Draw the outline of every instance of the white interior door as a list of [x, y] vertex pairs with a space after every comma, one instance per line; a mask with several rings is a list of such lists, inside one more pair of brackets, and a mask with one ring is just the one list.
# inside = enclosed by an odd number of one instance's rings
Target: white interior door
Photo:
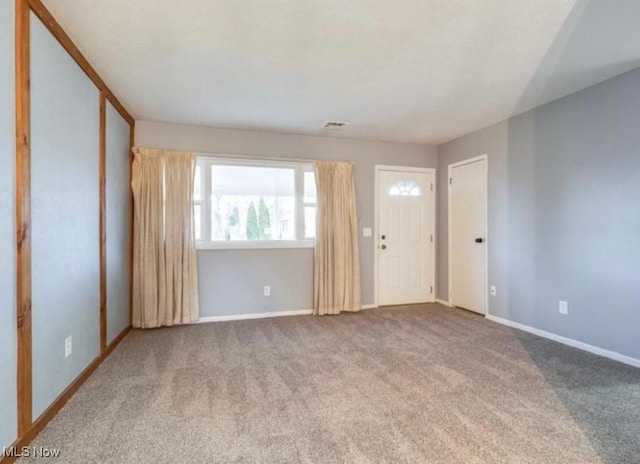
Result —
[[454, 164], [449, 166], [449, 263], [450, 269], [449, 298], [452, 305], [480, 313], [486, 314], [486, 213], [487, 209], [486, 180], [486, 158], [480, 158]]
[[434, 271], [434, 188], [434, 170], [397, 170], [380, 168], [377, 173], [378, 217], [376, 244], [378, 257], [378, 304], [383, 305], [407, 304], [433, 301]]

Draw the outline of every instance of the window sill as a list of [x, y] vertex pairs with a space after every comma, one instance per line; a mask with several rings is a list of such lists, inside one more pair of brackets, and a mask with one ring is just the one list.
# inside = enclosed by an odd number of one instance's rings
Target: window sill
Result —
[[306, 239], [304, 240], [281, 240], [259, 241], [196, 241], [196, 250], [223, 250], [246, 249], [271, 249], [294, 248], [315, 248], [315, 239]]

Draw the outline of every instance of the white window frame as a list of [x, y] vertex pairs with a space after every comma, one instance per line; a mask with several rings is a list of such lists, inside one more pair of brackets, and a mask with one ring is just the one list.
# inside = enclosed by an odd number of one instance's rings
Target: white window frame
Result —
[[313, 164], [304, 165], [302, 170], [296, 172], [296, 176], [300, 176], [296, 179], [296, 186], [300, 188], [301, 190], [297, 196], [301, 200], [297, 202], [297, 214], [302, 220], [298, 221], [297, 226], [298, 227], [297, 236], [304, 240], [311, 240], [315, 243], [315, 238], [305, 238], [305, 231], [306, 227], [305, 220], [305, 207], [316, 207], [316, 225], [317, 223], [317, 185], [316, 188], [316, 202], [311, 202], [305, 201], [304, 190], [304, 179], [305, 173], [309, 172], [314, 173]]
[[[202, 171], [202, 166], [197, 165], [200, 169], [201, 182], [200, 186], [201, 190], [201, 198], [197, 199], [193, 198], [192, 205], [194, 208], [194, 216], [195, 214], [195, 206], [200, 206], [201, 216], [200, 215], [201, 223], [201, 227], [199, 232], [201, 237], [204, 229], [202, 222], [203, 213], [205, 206], [205, 187], [202, 181], [203, 174]], [[196, 242], [200, 241], [196, 238]], [[197, 169], [194, 171], [197, 172]], [[195, 228], [195, 222], [194, 225]], [[195, 186], [195, 181], [194, 184]]]
[[268, 159], [228, 157], [222, 156], [198, 155], [196, 164], [200, 167], [203, 197], [201, 201], [194, 202], [202, 205], [201, 228], [201, 237], [211, 237], [211, 165], [220, 165], [258, 167], [285, 168], [294, 169], [295, 207], [296, 223], [295, 240], [237, 240], [233, 241], [219, 240], [196, 240], [196, 249], [201, 250], [255, 249], [304, 248], [315, 248], [315, 238], [304, 238], [304, 207], [316, 205], [304, 202], [304, 172], [313, 172], [313, 165], [311, 161], [285, 161]]

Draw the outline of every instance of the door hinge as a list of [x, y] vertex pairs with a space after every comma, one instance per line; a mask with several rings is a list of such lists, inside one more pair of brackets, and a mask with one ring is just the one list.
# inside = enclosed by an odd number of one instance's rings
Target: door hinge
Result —
[[431, 286], [430, 288], [430, 292], [432, 295], [433, 291], [433, 286]]
[[431, 235], [430, 238], [430, 242], [433, 242], [433, 235]]
[[433, 183], [431, 183], [430, 188], [431, 191], [433, 191]]
[[452, 184], [452, 180], [454, 179], [450, 178], [449, 179], [449, 184], [451, 185]]

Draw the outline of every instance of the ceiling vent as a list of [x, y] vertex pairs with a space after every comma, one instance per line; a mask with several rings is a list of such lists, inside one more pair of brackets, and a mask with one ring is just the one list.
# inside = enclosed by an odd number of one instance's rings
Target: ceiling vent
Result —
[[341, 129], [347, 125], [349, 124], [347, 122], [339, 121], [326, 121], [323, 127], [326, 129], [330, 129], [337, 130]]

